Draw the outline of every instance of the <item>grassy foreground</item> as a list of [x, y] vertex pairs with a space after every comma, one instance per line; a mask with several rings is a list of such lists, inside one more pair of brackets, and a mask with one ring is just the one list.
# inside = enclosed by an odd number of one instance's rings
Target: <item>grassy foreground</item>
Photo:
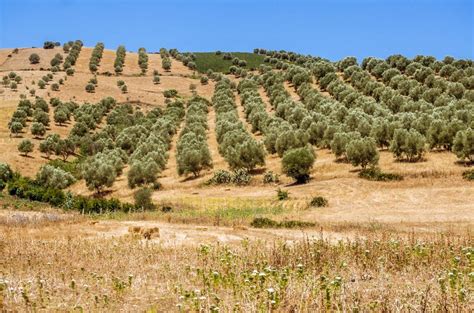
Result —
[[235, 245], [210, 245], [165, 247], [156, 242], [140, 240], [129, 236], [84, 238], [77, 236], [58, 236], [53, 227], [37, 225], [33, 230], [23, 227], [4, 227], [0, 239], [0, 254], [3, 258], [0, 273], [0, 309], [8, 311], [56, 310], [115, 311], [220, 311], [224, 312], [303, 311], [469, 311], [473, 303], [474, 273], [474, 252], [471, 236], [412, 235], [403, 238], [387, 233], [375, 233], [363, 239], [336, 243], [331, 243], [323, 239], [311, 239], [294, 242], [245, 240]]

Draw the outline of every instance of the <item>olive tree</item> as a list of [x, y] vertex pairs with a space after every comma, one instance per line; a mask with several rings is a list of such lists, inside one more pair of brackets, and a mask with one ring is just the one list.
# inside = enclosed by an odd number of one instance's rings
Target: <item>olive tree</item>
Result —
[[18, 146], [18, 150], [22, 155], [26, 156], [33, 151], [34, 147], [34, 145], [29, 139], [25, 139], [21, 141]]
[[425, 137], [415, 130], [413, 128], [409, 131], [405, 129], [396, 129], [394, 132], [393, 138], [390, 144], [390, 150], [394, 155], [398, 159], [402, 159], [403, 155], [407, 161], [412, 162], [417, 161], [421, 159], [425, 151], [425, 146], [426, 142]]
[[298, 148], [289, 150], [284, 153], [282, 160], [282, 172], [288, 176], [295, 179], [299, 183], [305, 183], [309, 180], [310, 176], [310, 170], [313, 166], [315, 161], [315, 154], [312, 148], [309, 145], [308, 147]]
[[69, 173], [59, 168], [49, 165], [44, 165], [39, 170], [36, 175], [36, 180], [39, 185], [50, 188], [62, 189], [66, 188], [71, 185], [75, 182], [75, 178]]
[[33, 122], [31, 125], [31, 131], [32, 135], [36, 138], [39, 138], [44, 136], [46, 132], [46, 128], [44, 125], [44, 124], [37, 122]]
[[9, 127], [11, 134], [18, 135], [23, 129], [23, 125], [22, 123], [17, 121], [14, 121], [10, 123]]
[[171, 64], [171, 59], [168, 57], [166, 57], [162, 59], [162, 67], [165, 71], [169, 71], [171, 68], [172, 62]]
[[456, 156], [462, 160], [466, 159], [470, 162], [474, 162], [474, 130], [470, 128], [462, 131], [458, 131], [455, 136], [452, 149]]
[[360, 166], [364, 169], [368, 164], [373, 166], [377, 164], [379, 159], [379, 153], [378, 153], [374, 139], [369, 137], [353, 140], [347, 144], [346, 150], [347, 156], [348, 161], [354, 166]]
[[117, 166], [113, 162], [118, 162], [120, 167], [124, 165], [117, 160], [118, 159], [112, 160], [108, 158], [107, 154], [99, 153], [94, 156], [90, 158], [84, 163], [82, 171], [82, 176], [86, 182], [86, 186], [91, 190], [95, 190], [99, 195], [105, 187], [111, 187], [115, 180], [118, 174], [116, 168], [117, 170]]
[[32, 53], [29, 57], [30, 64], [38, 64], [40, 61], [40, 56], [38, 54], [34, 53]]

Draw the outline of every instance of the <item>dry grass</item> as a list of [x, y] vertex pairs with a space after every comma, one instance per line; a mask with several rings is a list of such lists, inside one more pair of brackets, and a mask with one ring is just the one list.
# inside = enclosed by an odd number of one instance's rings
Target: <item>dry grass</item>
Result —
[[[2, 273], [0, 279], [0, 308], [7, 311], [55, 310], [66, 311], [81, 309], [87, 311], [171, 311], [179, 309], [186, 311], [235, 311], [246, 312], [269, 311], [449, 311], [466, 312], [472, 309], [473, 298], [472, 269], [473, 243], [471, 234], [453, 235], [395, 235], [386, 231], [358, 234], [350, 241], [342, 240], [337, 243], [324, 237], [324, 233], [303, 239], [277, 239], [269, 233], [256, 234], [251, 231], [216, 228], [169, 228], [168, 224], [160, 228], [160, 238], [148, 241], [128, 234], [129, 226], [152, 227], [150, 223], [126, 222], [103, 222], [96, 223], [84, 222], [74, 223], [63, 221], [55, 224], [33, 227], [17, 226], [1, 226], [0, 249], [2, 257]], [[247, 233], [249, 239], [243, 239], [242, 232]], [[285, 231], [278, 230], [283, 237]], [[174, 241], [167, 240], [174, 235]]]

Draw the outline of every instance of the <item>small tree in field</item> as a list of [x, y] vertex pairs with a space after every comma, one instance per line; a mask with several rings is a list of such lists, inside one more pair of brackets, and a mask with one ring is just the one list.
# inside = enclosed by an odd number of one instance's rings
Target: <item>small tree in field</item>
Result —
[[44, 89], [46, 85], [46, 84], [43, 80], [39, 80], [38, 82], [38, 86], [40, 89]]
[[29, 139], [25, 139], [21, 141], [18, 146], [18, 150], [22, 155], [26, 156], [33, 151], [34, 147], [34, 145]]
[[22, 131], [23, 127], [22, 123], [15, 121], [13, 121], [10, 125], [10, 130], [11, 134], [17, 135]]
[[315, 156], [314, 152], [311, 147], [303, 147], [289, 150], [284, 153], [282, 160], [282, 170], [286, 175], [295, 179], [299, 183], [305, 183], [309, 180], [310, 176], [310, 170], [313, 166], [315, 161]]
[[29, 58], [30, 64], [38, 64], [40, 62], [40, 58], [38, 54], [34, 53], [32, 53]]
[[95, 88], [94, 84], [90, 83], [88, 83], [85, 88], [85, 89], [88, 93], [92, 93], [95, 92]]
[[155, 84], [159, 84], [160, 82], [160, 77], [157, 75], [155, 75], [153, 79], [153, 83]]

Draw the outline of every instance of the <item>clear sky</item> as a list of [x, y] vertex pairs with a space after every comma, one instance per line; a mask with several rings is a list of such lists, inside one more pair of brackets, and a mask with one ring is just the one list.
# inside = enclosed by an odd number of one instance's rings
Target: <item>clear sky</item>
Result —
[[107, 48], [114, 49], [120, 44], [125, 44], [128, 50], [136, 50], [142, 46], [153, 52], [161, 47], [176, 48], [181, 51], [251, 51], [256, 47], [279, 50], [281, 49], [320, 56], [335, 60], [349, 55], [361, 58], [368, 56], [384, 57], [397, 53], [412, 57], [418, 54], [432, 55], [439, 58], [449, 55], [459, 58], [473, 58], [474, 51], [473, 26], [473, 0], [352, 0], [327, 0], [323, 1], [297, 0], [177, 0], [173, 1], [117, 0], [0, 0], [0, 48], [41, 46], [45, 40], [62, 42], [79, 38], [89, 47], [101, 40]]

